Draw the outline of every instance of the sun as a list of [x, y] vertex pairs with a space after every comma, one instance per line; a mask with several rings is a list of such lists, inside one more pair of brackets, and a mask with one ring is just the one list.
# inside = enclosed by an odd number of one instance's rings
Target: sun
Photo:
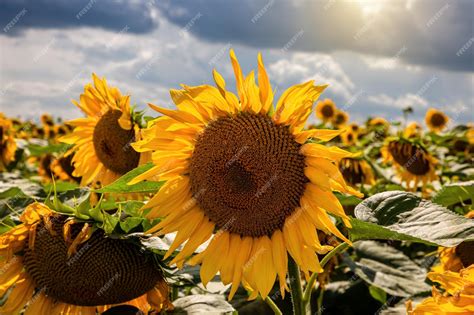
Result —
[[365, 15], [371, 15], [379, 13], [383, 7], [386, 1], [387, 0], [354, 0], [353, 2], [359, 6], [364, 14]]

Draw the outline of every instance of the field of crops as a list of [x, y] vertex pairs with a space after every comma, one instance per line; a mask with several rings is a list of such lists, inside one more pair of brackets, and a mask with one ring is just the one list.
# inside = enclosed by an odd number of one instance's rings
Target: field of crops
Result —
[[323, 94], [332, 87], [313, 80], [289, 87], [278, 97], [259, 54], [255, 71], [245, 76], [232, 49], [229, 55], [237, 87], [226, 86], [227, 78], [214, 70], [214, 85], [187, 86], [170, 91], [170, 107], [148, 104], [155, 113], [151, 118], [130, 104], [130, 97], [95, 73], [81, 95], [70, 95], [84, 116], [66, 122], [52, 113], [45, 113], [34, 122], [0, 114], [0, 314], [171, 314], [175, 313], [204, 314], [393, 314], [474, 314], [474, 165], [474, 125], [459, 125], [442, 111], [432, 108], [426, 111], [425, 121], [410, 121], [412, 108], [405, 108], [403, 121], [389, 121], [379, 117], [368, 117], [364, 123], [354, 123], [346, 112]]

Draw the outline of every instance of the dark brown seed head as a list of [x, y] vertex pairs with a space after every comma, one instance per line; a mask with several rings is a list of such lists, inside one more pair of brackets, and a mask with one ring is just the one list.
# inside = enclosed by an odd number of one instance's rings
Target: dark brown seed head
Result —
[[[25, 250], [23, 259], [26, 270], [35, 282], [37, 288], [53, 299], [69, 304], [85, 306], [93, 306], [115, 304], [125, 302], [140, 296], [153, 288], [158, 282], [163, 281], [162, 271], [151, 258], [142, 253], [138, 246], [124, 240], [114, 239], [105, 236], [102, 230], [96, 230], [89, 240], [79, 246], [75, 254], [68, 258], [67, 253], [69, 245], [64, 241], [62, 230], [65, 220], [65, 216], [55, 216], [51, 218], [53, 225], [53, 229], [56, 235], [52, 235], [42, 222], [38, 224], [33, 248]], [[82, 222], [73, 225], [73, 237], [75, 237], [83, 226]]]
[[104, 114], [98, 122], [94, 129], [93, 137], [93, 141], [96, 154], [100, 161], [104, 164], [106, 168], [120, 174], [124, 174], [138, 166], [140, 154], [132, 148], [131, 143], [135, 141], [134, 129], [128, 130], [122, 129], [118, 122], [122, 112], [118, 110], [110, 110]]
[[388, 149], [390, 153], [393, 157], [396, 162], [402, 166], [411, 173], [415, 175], [423, 175], [427, 174], [430, 170], [430, 163], [427, 158], [427, 154], [426, 150], [421, 147], [415, 145], [410, 143], [401, 142], [393, 141], [389, 143]]
[[438, 113], [434, 113], [431, 117], [431, 122], [433, 126], [438, 127], [442, 126], [446, 123], [446, 119], [445, 118], [442, 114]]
[[463, 242], [457, 246], [455, 251], [457, 256], [459, 257], [465, 269], [471, 265], [474, 264], [474, 242], [472, 241], [470, 242]]
[[323, 116], [329, 118], [333, 117], [334, 113], [334, 110], [332, 106], [326, 104], [321, 108], [321, 112]]
[[339, 164], [339, 168], [343, 176], [345, 181], [353, 185], [363, 183], [365, 178], [365, 173], [364, 175], [363, 170], [359, 161], [355, 159], [347, 158], [345, 158], [341, 160]]
[[256, 237], [272, 234], [275, 230], [283, 227], [286, 218], [292, 214], [298, 206], [308, 180], [304, 174], [305, 162], [304, 156], [299, 153], [301, 145], [297, 143], [286, 126], [276, 125], [268, 116], [242, 113], [232, 117], [222, 117], [210, 123], [199, 137], [190, 161], [190, 180], [192, 193], [198, 204], [217, 227], [240, 235]]

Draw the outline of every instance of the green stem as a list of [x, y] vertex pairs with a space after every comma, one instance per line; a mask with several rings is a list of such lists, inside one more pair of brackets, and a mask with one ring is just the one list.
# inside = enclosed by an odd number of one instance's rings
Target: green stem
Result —
[[298, 266], [291, 256], [289, 256], [288, 264], [288, 268], [290, 280], [290, 289], [293, 307], [293, 315], [305, 315], [304, 310], [302, 298], [303, 297], [302, 290], [301, 280], [300, 275], [300, 271]]
[[282, 315], [283, 313], [281, 311], [272, 299], [268, 296], [265, 299], [265, 301], [267, 304], [273, 311], [275, 315]]
[[[346, 243], [341, 243], [335, 248], [331, 251], [322, 259], [320, 264], [322, 268], [324, 268], [328, 261], [337, 254], [343, 251], [349, 247], [350, 246]], [[314, 283], [317, 277], [318, 273], [313, 273], [308, 281], [303, 297], [303, 303], [305, 304], [309, 302]]]

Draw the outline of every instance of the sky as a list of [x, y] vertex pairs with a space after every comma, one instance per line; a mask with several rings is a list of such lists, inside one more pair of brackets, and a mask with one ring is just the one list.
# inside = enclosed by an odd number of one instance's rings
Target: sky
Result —
[[291, 85], [311, 80], [318, 84], [330, 84], [321, 97], [333, 99], [338, 107], [349, 112], [351, 121], [362, 122], [369, 116], [381, 116], [391, 121], [401, 120], [403, 108], [411, 106], [415, 112], [408, 119], [422, 121], [428, 107], [439, 108], [447, 113], [454, 124], [474, 122], [474, 0], [251, 0], [231, 1], [211, 0], [175, 1], [157, 0], [63, 0], [3, 0], [0, 4], [0, 110], [9, 116], [36, 119], [45, 112], [68, 120], [82, 115], [70, 101], [79, 98], [85, 84], [91, 81], [91, 74], [95, 73], [131, 96], [132, 102], [151, 115], [158, 115], [147, 107], [147, 103], [173, 108], [168, 90], [183, 85], [213, 84], [212, 69], [217, 69], [234, 89], [235, 81], [229, 58], [229, 50], [234, 49], [245, 73], [257, 68], [257, 54], [261, 52], [273, 87], [279, 95]]

